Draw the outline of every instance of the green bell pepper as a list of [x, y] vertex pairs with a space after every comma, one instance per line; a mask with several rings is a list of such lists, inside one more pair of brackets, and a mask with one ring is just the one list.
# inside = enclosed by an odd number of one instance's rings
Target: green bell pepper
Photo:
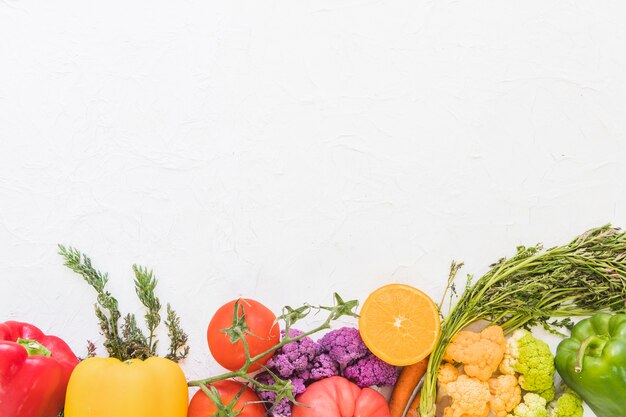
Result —
[[558, 372], [569, 387], [578, 393], [594, 412], [597, 417], [624, 417], [626, 413], [626, 314], [598, 313], [577, 323], [572, 330], [570, 338], [565, 339], [558, 345], [555, 358], [555, 365]]

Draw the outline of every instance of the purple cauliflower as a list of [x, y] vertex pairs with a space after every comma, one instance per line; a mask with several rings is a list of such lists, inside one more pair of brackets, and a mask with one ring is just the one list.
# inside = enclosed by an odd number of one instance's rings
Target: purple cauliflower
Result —
[[332, 359], [329, 354], [324, 352], [320, 350], [318, 354], [314, 359], [307, 379], [314, 381], [320, 380], [326, 378], [340, 375], [339, 363]]
[[271, 407], [271, 415], [275, 417], [291, 417], [291, 409], [292, 405], [291, 405], [290, 401], [285, 398], [284, 398], [276, 404], [272, 409]]
[[[357, 328], [342, 327], [338, 329], [330, 331], [317, 342], [308, 337], [287, 344], [278, 350], [266, 364], [268, 369], [281, 379], [289, 379], [294, 388], [293, 395], [297, 395], [305, 391], [306, 385], [314, 381], [334, 376], [341, 375], [352, 380], [360, 387], [394, 385], [398, 376], [398, 368], [388, 364], [373, 355], [364, 344]], [[259, 397], [266, 405], [274, 417], [291, 417], [291, 409], [292, 405], [288, 399], [284, 398], [276, 403], [277, 394], [273, 391], [256, 390]], [[257, 374], [255, 379], [265, 385], [275, 385], [274, 377], [267, 371]], [[296, 337], [304, 333], [295, 329], [289, 329], [289, 337]]]
[[[297, 341], [288, 343], [276, 351], [276, 352], [269, 360], [266, 365], [282, 378], [287, 378], [293, 375], [306, 372], [311, 368], [311, 364], [315, 357], [318, 350], [318, 344], [309, 337], [305, 337]], [[296, 329], [289, 329], [289, 337], [295, 337], [304, 333]], [[284, 330], [282, 333], [284, 338]]]
[[330, 331], [320, 339], [319, 344], [322, 350], [328, 354], [330, 358], [339, 363], [341, 369], [345, 368], [349, 363], [364, 357], [370, 352], [363, 342], [357, 328], [343, 327], [338, 329]]
[[[291, 411], [292, 403], [286, 398], [284, 398], [277, 403], [275, 403], [277, 395], [275, 391], [269, 391], [257, 390], [257, 394], [261, 401], [265, 402], [266, 407], [271, 410], [271, 414], [275, 417], [291, 417]], [[275, 382], [272, 376], [266, 370], [254, 376], [256, 380], [265, 385], [274, 385]], [[294, 396], [305, 391], [305, 387], [304, 383], [305, 381], [300, 378], [290, 378], [293, 388], [293, 394]]]
[[370, 354], [347, 366], [344, 371], [344, 376], [356, 383], [359, 387], [380, 386], [390, 386], [395, 385], [399, 372], [398, 368], [383, 361], [374, 355]]

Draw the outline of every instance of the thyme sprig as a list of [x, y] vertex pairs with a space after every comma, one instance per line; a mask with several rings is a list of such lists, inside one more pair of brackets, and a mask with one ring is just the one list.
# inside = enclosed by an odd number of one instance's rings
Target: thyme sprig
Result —
[[[490, 267], [489, 271], [474, 283], [471, 275], [468, 275], [465, 289], [442, 322], [441, 333], [435, 349], [431, 354], [422, 390], [420, 409], [420, 415], [424, 417], [434, 417], [436, 412], [437, 374], [444, 353], [451, 340], [461, 329], [478, 320], [485, 320], [502, 326], [507, 333], [519, 328], [540, 325], [551, 331], [557, 331], [556, 327], [569, 327], [572, 323], [569, 317], [589, 315], [602, 310], [625, 311], [626, 283], [626, 233], [607, 225], [585, 232], [567, 244], [544, 250], [541, 244], [529, 247], [520, 246], [513, 257], [500, 259]], [[458, 267], [453, 262], [448, 287], [452, 286]]]
[[[103, 344], [109, 356], [124, 361], [130, 359], [146, 359], [152, 356], [157, 356], [158, 341], [156, 337], [156, 332], [161, 320], [160, 312], [161, 304], [155, 293], [157, 281], [152, 271], [144, 267], [133, 265], [135, 291], [140, 301], [146, 309], [145, 319], [148, 337], [139, 326], [135, 314], [127, 314], [123, 316], [119, 309], [119, 304], [117, 300], [106, 288], [108, 281], [108, 274], [99, 271], [93, 267], [91, 259], [73, 247], [67, 247], [59, 244], [59, 253], [64, 259], [64, 265], [76, 273], [82, 276], [89, 285], [96, 290], [97, 298], [94, 308], [101, 332], [105, 339]], [[186, 345], [188, 337], [181, 327], [179, 318], [168, 303], [165, 323], [170, 341], [170, 348], [166, 357], [175, 361], [183, 360], [188, 354], [189, 349]]]
[[[241, 340], [245, 354], [245, 361], [240, 369], [199, 380], [190, 381], [188, 385], [192, 387], [200, 387], [214, 402], [219, 409], [221, 403], [216, 402], [207, 391], [211, 384], [226, 379], [237, 379], [244, 380], [250, 385], [259, 390], [276, 392], [276, 403], [285, 398], [294, 403], [293, 386], [289, 379], [283, 379], [268, 370], [274, 381], [274, 385], [266, 385], [256, 380], [248, 374], [248, 370], [256, 361], [288, 344], [330, 328], [332, 322], [346, 316], [358, 317], [355, 310], [358, 306], [358, 300], [345, 301], [335, 292], [333, 306], [312, 306], [308, 304], [295, 308], [288, 306], [283, 307], [282, 313], [275, 321], [283, 323], [285, 336], [274, 346], [263, 352], [251, 357], [245, 335], [249, 334], [245, 319], [245, 308], [243, 304], [235, 302], [232, 326], [221, 331], [230, 336], [231, 343], [235, 343]], [[312, 313], [327, 312], [325, 320], [318, 326], [297, 336], [291, 336], [289, 331], [293, 325], [311, 314]], [[231, 410], [234, 402], [228, 405]], [[232, 416], [237, 414], [227, 414], [223, 416]]]

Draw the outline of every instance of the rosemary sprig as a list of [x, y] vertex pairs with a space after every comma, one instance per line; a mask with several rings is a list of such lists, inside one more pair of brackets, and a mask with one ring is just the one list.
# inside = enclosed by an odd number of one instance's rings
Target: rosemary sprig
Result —
[[[624, 311], [626, 292], [626, 233], [606, 225], [586, 232], [567, 244], [546, 250], [539, 245], [529, 247], [519, 246], [516, 255], [509, 259], [503, 258], [492, 265], [490, 270], [472, 285], [472, 277], [468, 276], [466, 288], [443, 321], [438, 342], [431, 354], [422, 390], [420, 415], [424, 417], [434, 417], [436, 410], [436, 377], [443, 355], [451, 340], [461, 329], [478, 320], [485, 320], [501, 325], [507, 333], [521, 327], [540, 325], [549, 330], [556, 331], [555, 327], [572, 325], [568, 317], [589, 315], [601, 310]], [[457, 270], [453, 270], [447, 285], [451, 286]], [[550, 318], [566, 318], [550, 322]]]
[[[135, 290], [140, 301], [146, 308], [145, 319], [148, 337], [138, 325], [135, 314], [126, 314], [120, 326], [120, 321], [122, 314], [119, 310], [118, 302], [105, 287], [108, 281], [108, 275], [97, 270], [93, 266], [90, 258], [76, 249], [59, 245], [59, 253], [65, 260], [65, 265], [73, 271], [82, 276], [87, 283], [97, 291], [95, 310], [101, 332], [105, 339], [103, 344], [110, 356], [121, 360], [135, 359], [146, 359], [157, 354], [156, 330], [161, 322], [160, 310], [161, 304], [155, 293], [157, 282], [152, 271], [144, 267], [133, 265]], [[180, 320], [173, 309], [167, 304], [167, 319], [165, 323], [170, 341], [170, 350], [166, 357], [177, 362], [188, 356], [189, 348], [186, 344], [189, 336], [180, 327]]]
[[101, 331], [105, 339], [104, 346], [111, 357], [123, 357], [121, 344], [122, 340], [119, 334], [118, 328], [121, 315], [118, 308], [118, 302], [105, 288], [108, 281], [108, 274], [100, 272], [93, 267], [90, 258], [80, 253], [77, 249], [70, 247], [67, 248], [63, 245], [58, 245], [59, 253], [65, 260], [64, 265], [76, 273], [82, 276], [87, 283], [97, 291], [97, 301], [94, 306], [96, 315], [98, 319]]
[[154, 334], [156, 329], [160, 323], [161, 319], [160, 314], [161, 305], [159, 300], [154, 293], [157, 283], [157, 281], [152, 272], [143, 267], [133, 265], [133, 270], [135, 274], [135, 281], [134, 279], [136, 293], [142, 304], [146, 307], [147, 311], [145, 315], [145, 319], [149, 334], [147, 344], [151, 356], [156, 355], [157, 347], [157, 342], [154, 338]]
[[122, 357], [117, 359], [124, 360], [133, 358], [142, 359], [142, 360], [152, 356], [148, 344], [147, 339], [142, 330], [138, 327], [135, 315], [129, 313], [124, 318], [122, 326], [122, 335], [120, 343], [122, 347]]
[[167, 317], [165, 324], [168, 330], [168, 335], [170, 342], [169, 351], [165, 358], [167, 358], [177, 362], [187, 357], [189, 352], [189, 346], [187, 346], [188, 336], [182, 329], [180, 325], [180, 320], [176, 313], [168, 302], [167, 307]]
[[[276, 402], [286, 398], [295, 403], [293, 392], [293, 387], [290, 380], [281, 378], [270, 371], [275, 383], [271, 385], [266, 385], [256, 380], [248, 374], [248, 370], [252, 364], [265, 356], [289, 343], [296, 341], [331, 327], [330, 323], [344, 316], [358, 317], [355, 311], [358, 306], [358, 300], [345, 301], [335, 292], [333, 306], [313, 306], [306, 304], [295, 309], [289, 306], [284, 307], [282, 314], [275, 320], [284, 322], [285, 335], [281, 341], [271, 348], [253, 357], [250, 356], [245, 335], [249, 334], [245, 320], [245, 311], [243, 305], [239, 303], [235, 303], [232, 327], [221, 330], [230, 336], [233, 344], [241, 339], [243, 345], [246, 358], [244, 365], [238, 370], [199, 380], [190, 381], [187, 385], [200, 387], [215, 403], [218, 408], [222, 404], [215, 401], [212, 396], [207, 392], [212, 383], [222, 380], [236, 378], [244, 380], [257, 389], [267, 391], [274, 391], [277, 395]], [[327, 316], [323, 323], [313, 329], [294, 337], [289, 336], [289, 330], [293, 324], [307, 317], [310, 313], [327, 311]], [[223, 414], [229, 416], [234, 414]]]

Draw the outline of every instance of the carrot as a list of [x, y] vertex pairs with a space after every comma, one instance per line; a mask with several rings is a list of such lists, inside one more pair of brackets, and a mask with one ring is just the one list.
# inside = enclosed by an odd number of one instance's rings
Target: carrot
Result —
[[[389, 405], [391, 417], [402, 417], [405, 409], [410, 400], [412, 395], [426, 371], [428, 363], [428, 357], [421, 361], [403, 368], [399, 376], [390, 398]], [[416, 398], [417, 402], [414, 400], [409, 407], [412, 408], [414, 403], [419, 404], [419, 393]], [[412, 414], [407, 413], [407, 417]]]

